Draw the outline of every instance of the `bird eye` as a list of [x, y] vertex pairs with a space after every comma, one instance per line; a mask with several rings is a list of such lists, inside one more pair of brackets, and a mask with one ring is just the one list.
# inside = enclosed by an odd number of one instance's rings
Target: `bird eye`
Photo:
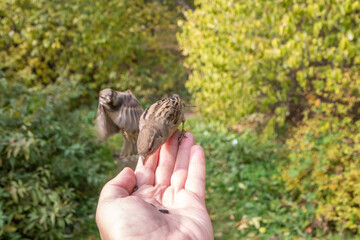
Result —
[[112, 98], [111, 96], [107, 95], [105, 98], [105, 100], [107, 103], [111, 102]]

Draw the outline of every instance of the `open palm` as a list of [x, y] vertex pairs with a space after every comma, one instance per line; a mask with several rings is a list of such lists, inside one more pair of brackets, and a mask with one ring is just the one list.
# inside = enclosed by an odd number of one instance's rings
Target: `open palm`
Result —
[[[135, 173], [130, 168], [126, 168], [117, 176], [106, 184], [101, 193], [96, 214], [96, 218], [102, 239], [204, 239], [213, 239], [213, 232], [210, 219], [205, 206], [205, 157], [201, 146], [194, 146], [194, 136], [187, 132], [179, 147], [178, 140], [179, 132], [177, 131], [158, 151], [149, 158], [145, 166], [138, 162]], [[133, 191], [135, 184], [139, 189]]]

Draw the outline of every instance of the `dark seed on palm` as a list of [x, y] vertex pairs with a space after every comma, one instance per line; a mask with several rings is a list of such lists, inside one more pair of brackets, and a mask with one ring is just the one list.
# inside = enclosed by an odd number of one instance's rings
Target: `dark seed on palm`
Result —
[[140, 187], [136, 186], [133, 188], [133, 191], [137, 191], [139, 188]]
[[160, 212], [165, 214], [169, 214], [169, 211], [165, 209], [159, 209]]

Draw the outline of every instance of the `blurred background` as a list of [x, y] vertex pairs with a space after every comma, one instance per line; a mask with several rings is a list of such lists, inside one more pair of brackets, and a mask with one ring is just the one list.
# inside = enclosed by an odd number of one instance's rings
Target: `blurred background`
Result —
[[189, 105], [185, 127], [205, 150], [207, 163], [206, 202], [213, 224], [216, 239], [360, 239], [360, 233], [360, 14], [360, 2], [356, 0], [280, 0], [276, 1], [258, 0], [93, 0], [0, 0], [0, 239], [99, 239], [94, 217], [98, 195], [103, 185], [126, 165], [116, 160], [122, 145], [122, 136], [118, 134], [103, 144], [97, 141], [94, 126], [99, 90], [108, 87], [121, 91], [129, 89], [135, 94], [144, 108], [163, 97], [176, 93]]

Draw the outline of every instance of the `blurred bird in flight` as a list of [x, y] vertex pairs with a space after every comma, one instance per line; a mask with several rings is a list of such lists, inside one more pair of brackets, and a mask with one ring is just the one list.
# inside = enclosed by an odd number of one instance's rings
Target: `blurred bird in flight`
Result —
[[121, 92], [110, 89], [105, 89], [99, 92], [99, 101], [96, 122], [97, 131], [100, 139], [105, 140], [112, 135], [121, 132], [124, 138], [124, 142], [121, 154], [120, 155], [120, 159], [124, 159], [132, 156], [137, 155], [137, 142], [139, 131], [139, 120], [143, 110], [133, 93], [129, 90]]

